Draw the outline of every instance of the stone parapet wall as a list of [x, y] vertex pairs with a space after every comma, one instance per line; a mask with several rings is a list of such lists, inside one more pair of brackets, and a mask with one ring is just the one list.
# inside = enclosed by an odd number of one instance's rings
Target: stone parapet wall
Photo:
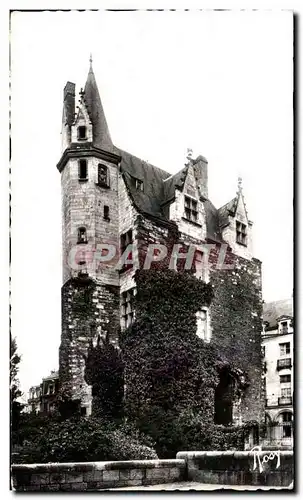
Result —
[[[193, 481], [209, 484], [236, 485], [250, 486], [270, 486], [287, 487], [293, 482], [294, 472], [293, 451], [257, 451], [225, 451], [179, 452], [176, 459], [182, 459], [186, 461], [186, 480]], [[280, 458], [278, 462], [277, 453], [279, 453]]]
[[104, 489], [128, 486], [137, 486], [170, 483], [184, 480], [185, 470], [185, 460], [181, 459], [173, 459], [171, 460], [142, 460], [107, 462], [77, 463], [40, 464], [12, 465], [12, 487], [17, 491], [95, 491]]

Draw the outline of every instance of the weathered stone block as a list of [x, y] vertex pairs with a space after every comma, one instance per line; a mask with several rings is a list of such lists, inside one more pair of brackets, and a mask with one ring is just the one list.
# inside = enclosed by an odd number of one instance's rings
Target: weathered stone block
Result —
[[126, 469], [124, 470], [120, 470], [119, 479], [123, 481], [123, 480], [127, 480], [130, 479], [130, 470]]
[[83, 482], [83, 473], [77, 473], [79, 472], [74, 473], [72, 472], [67, 472], [65, 478], [66, 483], [70, 483]]
[[47, 484], [49, 484], [50, 480], [50, 474], [48, 473], [44, 473], [46, 474], [32, 474], [31, 477], [31, 484], [35, 485], [36, 484], [42, 485]]
[[130, 470], [130, 479], [133, 480], [141, 480], [144, 476], [144, 470], [142, 469], [134, 469]]
[[181, 470], [178, 468], [173, 467], [175, 468], [170, 468], [169, 471], [169, 475], [170, 479], [175, 480], [180, 479], [181, 475]]
[[170, 469], [169, 468], [159, 467], [160, 468], [147, 469], [146, 472], [146, 479], [158, 479], [160, 478], [164, 480], [169, 478]]
[[119, 470], [106, 470], [104, 471], [103, 472], [103, 480], [106, 481], [118, 481], [119, 479]]
[[87, 482], [102, 481], [103, 479], [103, 471], [101, 470], [97, 470], [96, 468], [96, 470], [85, 472], [83, 474], [83, 481]]
[[56, 483], [64, 483], [65, 481], [65, 473], [51, 473], [50, 476], [50, 482], [51, 484]]
[[59, 490], [62, 491], [71, 491], [71, 483], [61, 483], [59, 486]]
[[81, 482], [76, 483], [71, 483], [71, 490], [74, 491], [86, 491], [87, 489], [87, 483], [85, 482]]

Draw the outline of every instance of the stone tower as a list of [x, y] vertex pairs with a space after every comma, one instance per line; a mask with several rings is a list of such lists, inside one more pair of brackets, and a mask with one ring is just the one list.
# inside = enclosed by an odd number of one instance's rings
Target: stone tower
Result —
[[118, 247], [118, 166], [121, 158], [115, 154], [91, 63], [84, 90], [80, 90], [79, 103], [75, 106], [75, 84], [68, 82], [64, 88], [62, 130], [62, 155], [57, 167], [61, 175], [62, 209], [63, 274], [62, 297], [62, 322], [61, 343], [59, 353], [59, 379], [62, 393], [74, 399], [81, 399], [82, 414], [90, 414], [91, 399], [90, 388], [84, 380], [85, 361], [84, 356], [90, 340], [95, 338], [97, 334], [108, 334], [111, 340], [116, 341], [119, 324], [119, 293], [118, 288], [119, 276], [112, 266], [98, 265], [94, 258], [98, 245], [106, 243]]

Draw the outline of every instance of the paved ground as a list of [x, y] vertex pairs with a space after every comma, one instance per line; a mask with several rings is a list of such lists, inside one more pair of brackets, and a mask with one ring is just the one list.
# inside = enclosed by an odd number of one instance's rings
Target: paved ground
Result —
[[265, 487], [243, 486], [220, 485], [210, 484], [206, 484], [195, 482], [181, 482], [177, 483], [173, 483], [157, 485], [130, 487], [114, 488], [110, 490], [127, 490], [131, 491], [148, 490], [183, 490], [181, 491], [190, 490], [218, 490], [222, 489], [237, 490], [255, 490], [260, 489], [264, 490], [283, 489], [263, 486]]

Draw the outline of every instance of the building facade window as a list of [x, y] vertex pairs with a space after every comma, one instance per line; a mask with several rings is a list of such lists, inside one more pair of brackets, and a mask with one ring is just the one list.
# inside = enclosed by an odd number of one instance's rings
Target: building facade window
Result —
[[280, 377], [280, 381], [281, 385], [283, 383], [291, 383], [291, 374], [287, 374], [285, 375], [281, 375]]
[[109, 171], [107, 166], [103, 164], [98, 164], [98, 179], [97, 184], [102, 187], [109, 187]]
[[247, 246], [247, 229], [246, 225], [238, 221], [236, 221], [236, 242], [239, 244]]
[[[124, 261], [128, 260], [132, 260], [133, 240], [133, 232], [131, 228], [130, 230], [120, 236], [120, 255], [123, 256], [124, 254]], [[124, 265], [123, 264], [122, 270], [126, 270], [131, 268], [133, 267], [132, 263]], [[128, 248], [129, 247], [130, 247], [127, 256], [125, 253]]]
[[196, 315], [196, 320], [197, 328], [196, 332], [197, 336], [206, 342], [210, 342], [210, 339], [209, 316], [208, 310], [207, 308], [203, 308], [202, 310], [197, 312]]
[[134, 298], [136, 294], [136, 290], [137, 289], [133, 288], [121, 294], [121, 328], [124, 329], [128, 327], [133, 323], [135, 315], [134, 310]]
[[282, 321], [280, 325], [281, 333], [283, 334], [287, 334], [288, 332], [288, 322], [286, 321]]
[[87, 138], [87, 131], [86, 126], [79, 126], [77, 130], [78, 136], [78, 140], [86, 140]]
[[285, 356], [290, 354], [290, 344], [288, 341], [287, 343], [283, 343], [279, 344], [280, 348], [280, 356]]
[[79, 160], [79, 171], [78, 176], [81, 181], [87, 180], [87, 161], [86, 159], [83, 159]]
[[78, 230], [78, 238], [77, 242], [80, 244], [86, 244], [87, 242], [87, 235], [86, 228], [84, 227], [80, 227]]
[[110, 220], [109, 213], [109, 206], [104, 205], [103, 212], [103, 218], [106, 220]]
[[193, 222], [197, 222], [198, 220], [198, 202], [192, 198], [185, 196], [184, 199], [184, 208], [185, 218], [190, 221]]
[[291, 387], [284, 387], [282, 388], [281, 389], [281, 397], [284, 398], [290, 398], [291, 396]]
[[283, 434], [281, 435], [285, 438], [291, 438], [292, 436], [292, 420], [293, 420], [291, 412], [283, 412], [281, 416], [282, 424], [282, 428]]

